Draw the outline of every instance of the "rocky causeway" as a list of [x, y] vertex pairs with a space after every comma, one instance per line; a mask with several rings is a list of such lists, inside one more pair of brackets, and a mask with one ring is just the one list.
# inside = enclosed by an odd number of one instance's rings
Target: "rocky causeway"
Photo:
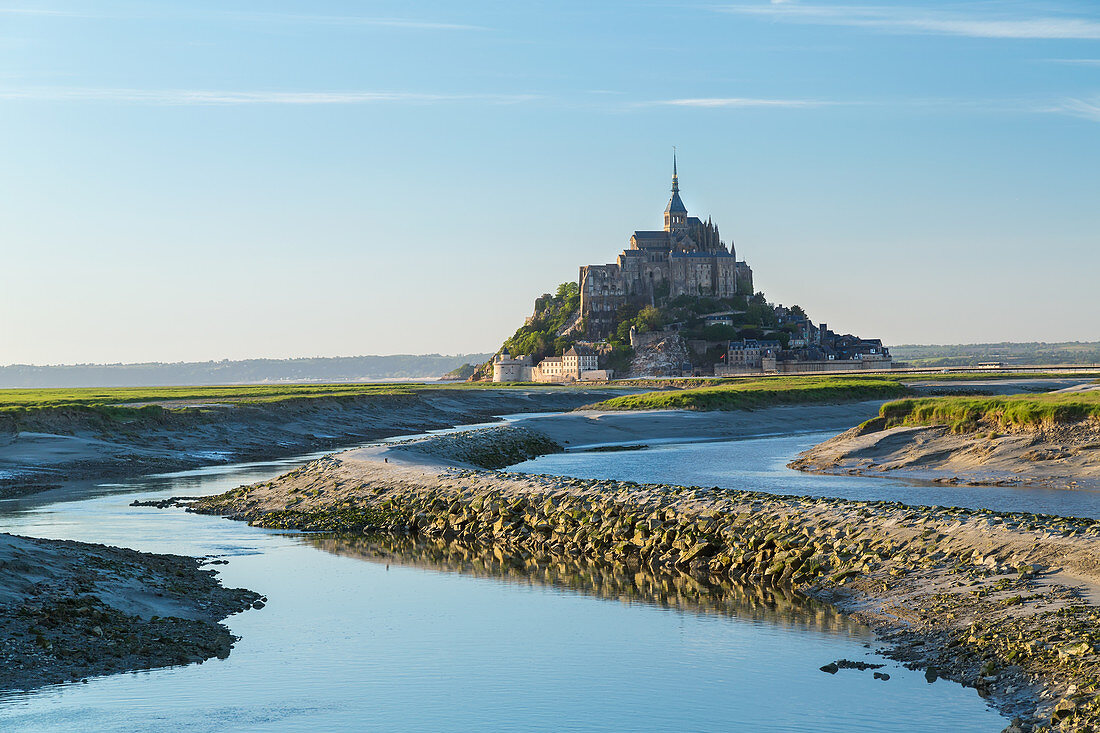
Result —
[[191, 511], [220, 514], [261, 526], [409, 538], [440, 543], [468, 555], [481, 555], [521, 567], [555, 558], [584, 561], [663, 577], [779, 588], [830, 605], [879, 631], [887, 654], [927, 673], [971, 685], [1014, 721], [1008, 731], [1096, 731], [1100, 715], [1100, 654], [1100, 554], [1100, 523], [1091, 520], [1016, 513], [764, 494], [757, 492], [507, 473], [498, 467], [517, 456], [557, 449], [552, 438], [528, 427], [505, 426], [393, 445], [358, 449], [322, 458], [276, 479], [189, 503]]

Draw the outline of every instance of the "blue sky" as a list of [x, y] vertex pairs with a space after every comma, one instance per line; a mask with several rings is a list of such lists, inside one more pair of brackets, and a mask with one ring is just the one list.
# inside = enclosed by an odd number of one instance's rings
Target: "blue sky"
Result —
[[1100, 339], [1100, 8], [1093, 2], [839, 3], [823, 2], [646, 3], [624, 2], [154, 2], [0, 0], [0, 363], [170, 360], [492, 350], [529, 314], [533, 298], [576, 276], [579, 264], [612, 262], [635, 228], [657, 228], [668, 193], [672, 145], [679, 147], [682, 196], [692, 214], [712, 217], [754, 268], [756, 284], [773, 302], [802, 304], [816, 321], [890, 343]]

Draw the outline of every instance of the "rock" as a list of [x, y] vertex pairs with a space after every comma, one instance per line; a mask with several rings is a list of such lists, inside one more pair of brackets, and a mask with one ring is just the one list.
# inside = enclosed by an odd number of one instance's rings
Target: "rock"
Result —
[[829, 663], [819, 668], [820, 670], [829, 674], [836, 674], [839, 670], [839, 666], [835, 663]]
[[834, 663], [841, 669], [852, 669], [860, 671], [863, 671], [871, 669], [880, 669], [886, 665], [881, 664], [841, 659]]
[[891, 676], [887, 673], [875, 672], [873, 673], [874, 679], [885, 681], [889, 680]]
[[1052, 721], [1060, 721], [1070, 716], [1076, 712], [1078, 705], [1076, 701], [1068, 697], [1061, 700], [1055, 707], [1052, 716]]
[[705, 557], [714, 554], [716, 548], [710, 541], [703, 541], [695, 544], [686, 551], [680, 558], [680, 563], [686, 563], [690, 562], [698, 557]]
[[1063, 646], [1058, 649], [1058, 654], [1059, 658], [1064, 659], [1072, 657], [1078, 657], [1091, 654], [1093, 650], [1091, 644], [1083, 640], [1074, 640]]

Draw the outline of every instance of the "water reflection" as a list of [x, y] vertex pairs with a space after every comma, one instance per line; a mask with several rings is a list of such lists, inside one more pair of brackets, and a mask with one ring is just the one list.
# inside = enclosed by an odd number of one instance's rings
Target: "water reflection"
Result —
[[684, 612], [717, 614], [770, 624], [787, 629], [865, 636], [869, 633], [866, 628], [839, 613], [832, 607], [801, 595], [790, 588], [743, 584], [727, 579], [704, 580], [679, 572], [655, 574], [646, 568], [602, 561], [582, 556], [510, 554], [501, 546], [488, 547], [406, 535], [310, 535], [301, 537], [302, 542], [332, 554], [369, 561], [500, 580], [517, 584], [547, 586], [627, 604], [643, 604]]
[[217, 517], [129, 506], [131, 500], [219, 492], [277, 475], [295, 463], [240, 465], [137, 480], [99, 490], [95, 497], [29, 506], [2, 514], [5, 530], [27, 535], [108, 543], [146, 551], [227, 557], [217, 572], [226, 586], [252, 588], [270, 598], [267, 607], [229, 618], [230, 631], [242, 638], [226, 661], [90, 679], [88, 683], [40, 690], [0, 702], [0, 731], [166, 731], [181, 733], [235, 730], [286, 732], [325, 730], [417, 732], [430, 730], [557, 731], [749, 730], [770, 733], [846, 733], [853, 730], [898, 733], [940, 733], [949, 719], [951, 731], [997, 731], [1006, 724], [971, 691], [954, 685], [928, 685], [921, 674], [891, 665], [889, 684], [860, 673], [822, 674], [818, 666], [839, 658], [882, 660], [863, 646], [874, 637], [826, 608], [778, 590], [708, 585], [687, 577], [651, 575], [573, 557], [518, 558], [440, 543], [416, 543], [410, 538], [320, 537], [263, 530]]

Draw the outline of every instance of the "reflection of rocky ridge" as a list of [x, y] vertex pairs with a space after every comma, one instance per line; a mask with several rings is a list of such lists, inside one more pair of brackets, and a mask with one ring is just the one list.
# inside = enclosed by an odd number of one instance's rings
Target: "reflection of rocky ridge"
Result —
[[842, 615], [832, 606], [807, 598], [790, 588], [743, 584], [713, 575], [709, 581], [678, 572], [656, 573], [636, 565], [606, 562], [588, 557], [546, 553], [531, 555], [512, 554], [501, 545], [487, 546], [406, 535], [315, 535], [303, 539], [311, 545], [330, 553], [367, 560], [498, 579], [531, 585], [548, 585], [619, 602], [648, 604], [692, 613], [715, 613], [799, 629], [834, 632], [854, 632], [861, 626]]
[[[1086, 603], [1080, 591], [1061, 584], [1096, 578], [1099, 523], [1085, 519], [809, 497], [780, 496], [755, 492], [467, 470], [452, 465], [410, 460], [402, 445], [390, 449], [394, 462], [377, 449], [323, 458], [279, 478], [192, 502], [190, 510], [236, 517], [264, 527], [323, 531], [410, 534], [459, 545], [489, 547], [502, 565], [510, 555], [533, 559], [537, 577], [545, 557], [583, 557], [611, 568], [610, 575], [580, 568], [595, 578], [590, 593], [706, 608], [713, 600], [691, 606], [690, 584], [661, 585], [687, 573], [707, 584], [731, 582], [790, 585], [890, 634], [892, 653], [906, 662], [982, 689], [1003, 712], [1025, 715], [1027, 727], [1057, 725], [1059, 730], [1100, 730], [1100, 694], [1094, 694], [1100, 666], [1100, 609]], [[654, 582], [629, 580], [643, 564], [654, 574]]]

